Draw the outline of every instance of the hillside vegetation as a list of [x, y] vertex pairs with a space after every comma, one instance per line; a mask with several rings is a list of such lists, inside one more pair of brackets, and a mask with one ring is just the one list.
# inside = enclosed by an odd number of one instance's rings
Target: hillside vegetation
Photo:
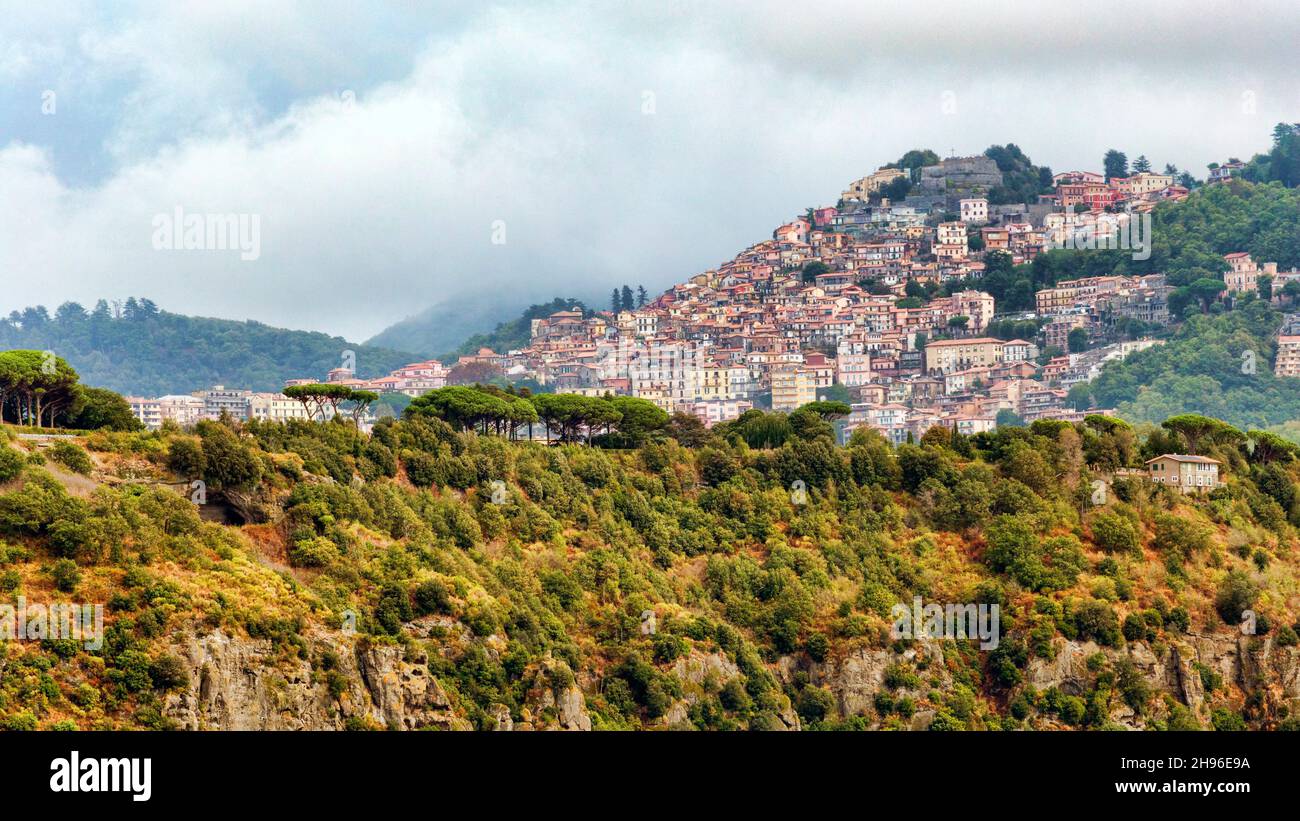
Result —
[[1195, 315], [1178, 327], [1164, 345], [1153, 347], [1106, 366], [1088, 389], [1098, 406], [1116, 408], [1123, 417], [1135, 422], [1157, 422], [1177, 413], [1192, 412], [1214, 417], [1244, 428], [1273, 427], [1300, 418], [1300, 379], [1273, 376], [1277, 334], [1283, 316], [1262, 301], [1250, 300], [1234, 310], [1210, 315]]
[[[108, 603], [103, 649], [62, 641], [0, 643], [0, 723], [9, 728], [195, 727], [644, 729], [1017, 728], [1291, 728], [1297, 725], [1297, 476], [1296, 450], [1279, 439], [1188, 416], [1142, 431], [1097, 416], [1077, 425], [1049, 421], [965, 438], [936, 428], [920, 443], [895, 448], [865, 430], [838, 448], [829, 423], [835, 403], [786, 415], [754, 412], [710, 432], [684, 418], [605, 417], [604, 449], [575, 434], [554, 446], [473, 431], [502, 429], [468, 411], [515, 412], [519, 398], [476, 401], [430, 398], [364, 436], [350, 422], [230, 425], [205, 421], [193, 432], [95, 432], [55, 451], [27, 438], [0, 448], [0, 581], [7, 597]], [[981, 650], [976, 640], [916, 640], [891, 636], [891, 607], [914, 600], [1000, 606], [997, 648]], [[1190, 449], [1222, 459], [1227, 486], [1198, 499], [1115, 472], [1152, 454]], [[1237, 631], [1246, 610], [1256, 615], [1254, 636]], [[204, 506], [183, 496], [198, 481]], [[553, 421], [565, 410], [539, 403]]]
[[260, 323], [185, 316], [160, 310], [148, 300], [128, 299], [118, 317], [102, 299], [91, 312], [76, 303], [64, 303], [52, 315], [41, 305], [14, 312], [0, 323], [0, 348], [19, 348], [52, 351], [77, 370], [85, 383], [125, 393], [153, 396], [191, 391], [216, 384], [261, 391], [278, 391], [288, 378], [321, 378], [331, 369], [344, 364], [344, 351], [352, 351], [358, 376], [372, 379], [420, 358], [412, 354], [353, 343], [321, 333], [274, 328]]

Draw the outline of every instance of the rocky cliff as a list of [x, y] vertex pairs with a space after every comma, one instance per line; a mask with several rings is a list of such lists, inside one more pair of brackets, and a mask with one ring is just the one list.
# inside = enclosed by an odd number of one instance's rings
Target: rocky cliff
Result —
[[[429, 674], [427, 653], [438, 648], [420, 649], [421, 642], [383, 645], [364, 638], [320, 631], [306, 638], [307, 653], [295, 657], [278, 650], [270, 640], [233, 636], [219, 629], [206, 633], [187, 633], [174, 637], [173, 648], [189, 673], [189, 686], [166, 697], [164, 714], [186, 730], [337, 730], [351, 727], [466, 730], [472, 727], [437, 678]], [[1007, 693], [1056, 689], [1070, 696], [1084, 696], [1095, 687], [1099, 670], [1130, 659], [1154, 694], [1166, 694], [1207, 721], [1206, 678], [1225, 688], [1264, 693], [1271, 707], [1300, 708], [1300, 647], [1279, 647], [1272, 637], [1188, 633], [1182, 640], [1154, 648], [1145, 642], [1131, 642], [1124, 649], [1104, 648], [1092, 642], [1057, 640], [1053, 659], [1031, 658], [1022, 685]], [[804, 656], [784, 656], [771, 669], [786, 684], [801, 674], [832, 693], [841, 716], [874, 716], [876, 694], [886, 691], [923, 700], [927, 689], [951, 687], [943, 642], [925, 641], [901, 653], [888, 649], [858, 648], [840, 657], [816, 663]], [[592, 730], [583, 689], [549, 666], [535, 670], [524, 710], [516, 717], [502, 704], [493, 713], [497, 731]], [[665, 728], [689, 724], [688, 713], [706, 691], [741, 675], [735, 663], [722, 653], [693, 652], [674, 663], [670, 671], [682, 684], [682, 695], [657, 722]], [[1159, 698], [1145, 716], [1115, 698], [1109, 717], [1114, 725], [1143, 730], [1152, 719], [1166, 719], [1168, 712]], [[927, 670], [926, 685], [889, 687], [888, 670], [898, 663]], [[920, 709], [905, 726], [925, 730], [935, 711]], [[800, 718], [789, 706], [781, 714], [782, 729], [800, 730]], [[407, 628], [414, 635], [428, 632], [414, 623]]]
[[[206, 633], [184, 633], [174, 637], [172, 649], [188, 671], [189, 685], [165, 697], [163, 714], [187, 730], [334, 730], [360, 728], [472, 730], [472, 726], [435, 676], [429, 673], [427, 653], [439, 648], [420, 649], [422, 642], [380, 644], [363, 637], [320, 631], [305, 637], [306, 652], [291, 655], [276, 647], [271, 640], [235, 636], [219, 629]], [[522, 716], [516, 721], [502, 704], [494, 712], [498, 730], [590, 730], [592, 726], [582, 690], [572, 683], [563, 684], [546, 668], [537, 669]], [[410, 624], [408, 632], [419, 635], [421, 624]]]

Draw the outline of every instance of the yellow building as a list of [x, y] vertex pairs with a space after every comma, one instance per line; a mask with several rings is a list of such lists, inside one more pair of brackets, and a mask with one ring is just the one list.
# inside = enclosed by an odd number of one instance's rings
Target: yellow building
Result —
[[696, 393], [697, 398], [702, 401], [730, 400], [746, 398], [749, 393], [750, 382], [748, 368], [737, 365], [707, 365], [698, 369], [699, 384]]
[[1066, 281], [1055, 287], [1039, 290], [1035, 295], [1037, 313], [1041, 316], [1048, 316], [1060, 313], [1072, 308], [1079, 302], [1088, 300], [1098, 295], [1115, 291], [1131, 282], [1130, 278], [1119, 276], [1099, 276]]
[[254, 393], [248, 399], [248, 418], [274, 422], [286, 422], [290, 420], [307, 420], [312, 418], [313, 414], [299, 401], [280, 394], [270, 393]]
[[904, 171], [894, 168], [882, 168], [856, 181], [855, 181], [841, 194], [841, 198], [847, 201], [865, 201], [874, 193], [891, 182], [906, 175]]
[[1160, 191], [1171, 186], [1174, 180], [1172, 176], [1147, 172], [1140, 172], [1125, 179], [1114, 180], [1115, 186], [1121, 193], [1132, 196], [1139, 196]]
[[771, 376], [772, 398], [772, 410], [789, 412], [809, 403], [816, 401], [816, 375], [813, 370], [798, 366], [793, 367], [787, 366], [772, 370]]
[[928, 343], [924, 349], [925, 371], [929, 373], [947, 373], [981, 367], [990, 367], [1003, 361], [1003, 340], [982, 337], [971, 339], [942, 340]]

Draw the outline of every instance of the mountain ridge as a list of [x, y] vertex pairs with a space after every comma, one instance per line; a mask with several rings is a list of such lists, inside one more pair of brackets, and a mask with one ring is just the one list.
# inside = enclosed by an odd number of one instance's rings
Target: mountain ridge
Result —
[[128, 394], [156, 395], [188, 392], [216, 384], [262, 391], [276, 391], [292, 378], [321, 379], [331, 369], [352, 362], [361, 377], [380, 376], [421, 357], [410, 353], [356, 343], [320, 332], [280, 328], [257, 321], [188, 316], [161, 310], [149, 300], [131, 298], [116, 315], [102, 299], [90, 313], [74, 302], [63, 303], [51, 317], [41, 305], [14, 312], [0, 323], [0, 347], [55, 351], [79, 372], [84, 383]]

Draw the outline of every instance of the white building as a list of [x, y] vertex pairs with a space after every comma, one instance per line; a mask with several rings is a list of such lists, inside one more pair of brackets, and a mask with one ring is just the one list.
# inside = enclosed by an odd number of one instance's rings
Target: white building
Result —
[[204, 399], [190, 395], [165, 395], [157, 399], [159, 406], [161, 418], [165, 420], [170, 420], [183, 427], [191, 426], [204, 418], [205, 404]]
[[163, 419], [161, 407], [159, 400], [139, 397], [124, 397], [136, 417], [149, 431], [160, 429]]
[[301, 402], [277, 393], [254, 393], [248, 399], [248, 418], [273, 422], [285, 422], [291, 419], [308, 420], [312, 416]]
[[214, 420], [219, 419], [223, 412], [227, 413], [235, 420], [245, 421], [248, 417], [248, 401], [253, 392], [247, 390], [233, 389], [228, 389], [221, 385], [217, 385], [212, 388], [202, 392], [202, 400], [204, 404], [203, 414], [206, 418]]
[[721, 422], [731, 421], [737, 418], [745, 412], [753, 408], [752, 401], [738, 399], [729, 400], [712, 400], [696, 402], [689, 406], [689, 412], [701, 420], [707, 428]]
[[984, 198], [969, 198], [960, 200], [960, 221], [965, 224], [983, 224], [988, 222], [989, 212], [989, 201]]

